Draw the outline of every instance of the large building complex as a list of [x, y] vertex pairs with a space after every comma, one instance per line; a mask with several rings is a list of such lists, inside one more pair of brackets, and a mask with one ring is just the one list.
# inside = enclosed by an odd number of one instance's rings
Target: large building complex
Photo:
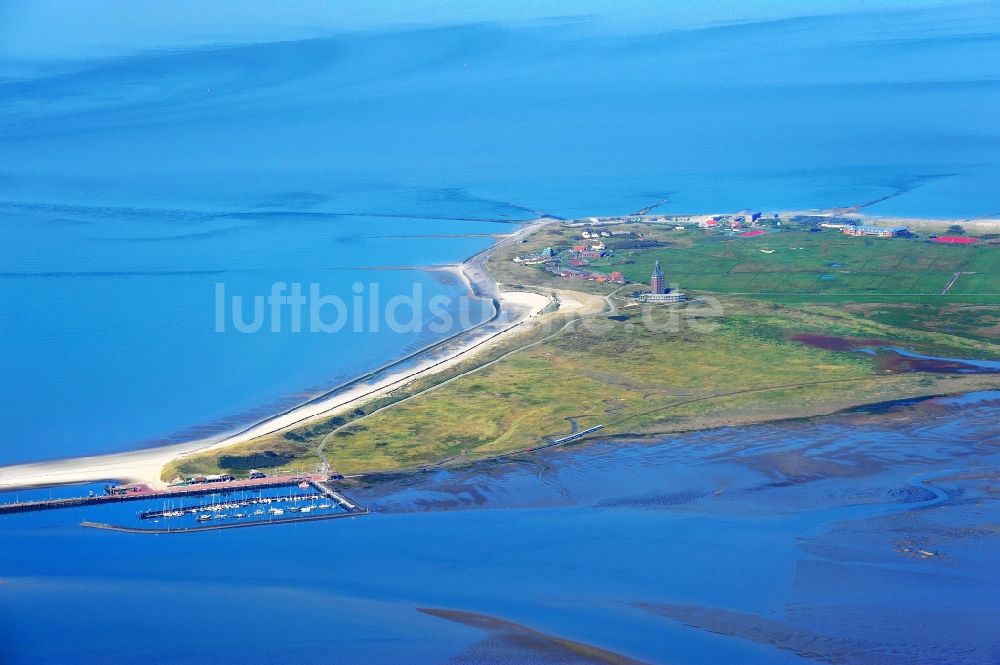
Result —
[[657, 260], [651, 275], [650, 281], [651, 293], [659, 295], [665, 293], [664, 276], [658, 260]]
[[908, 230], [906, 226], [888, 227], [882, 227], [871, 225], [859, 225], [857, 226], [848, 226], [843, 228], [842, 231], [845, 235], [856, 236], [889, 237], [904, 235]]
[[659, 261], [657, 260], [650, 277], [650, 292], [639, 294], [636, 298], [640, 303], [662, 304], [679, 302], [687, 299], [686, 295], [682, 292], [666, 289], [665, 286], [664, 276]]

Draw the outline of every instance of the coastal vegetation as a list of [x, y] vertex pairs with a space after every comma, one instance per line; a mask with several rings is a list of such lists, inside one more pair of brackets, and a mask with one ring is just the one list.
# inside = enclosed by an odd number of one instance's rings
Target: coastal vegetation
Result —
[[[749, 237], [703, 230], [688, 224], [682, 231], [669, 224], [633, 224], [610, 227], [616, 235], [603, 240], [611, 255], [587, 262], [588, 271], [606, 274], [619, 270], [629, 282], [646, 283], [654, 263], [659, 259], [668, 280], [688, 290], [779, 299], [786, 302], [820, 300], [829, 301], [939, 296], [958, 272], [959, 276], [945, 294], [949, 302], [970, 302], [995, 303], [1000, 292], [1000, 249], [987, 241], [972, 245], [949, 245], [929, 242], [924, 238], [861, 238], [844, 235], [832, 228], [811, 233], [811, 227], [772, 227], [760, 235]], [[555, 227], [518, 250], [522, 252], [549, 247], [566, 247], [579, 241], [580, 227]], [[505, 279], [525, 278], [524, 271], [536, 272], [536, 279], [548, 280], [550, 274], [537, 267], [506, 266], [499, 254], [490, 267], [502, 266]], [[646, 249], [633, 247], [635, 237], [660, 245]]]
[[320, 462], [313, 445], [303, 442], [280, 438], [259, 438], [241, 445], [227, 448], [214, 455], [195, 455], [176, 458], [161, 471], [161, 478], [166, 481], [173, 481], [199, 474], [247, 471], [251, 469], [265, 469], [270, 473], [289, 473], [314, 469]]
[[[183, 458], [164, 469], [163, 477], [222, 470], [227, 459], [268, 454], [288, 456], [281, 469], [312, 470], [326, 460], [335, 470], [348, 474], [416, 468], [530, 450], [578, 430], [601, 425], [600, 437], [638, 437], [710, 427], [816, 415], [879, 401], [1000, 386], [996, 373], [964, 375], [903, 371], [883, 354], [850, 350], [852, 339], [859, 346], [906, 348], [931, 355], [962, 358], [1000, 358], [995, 336], [1000, 314], [991, 293], [1000, 293], [999, 249], [988, 245], [949, 247], [908, 239], [855, 239], [832, 232], [787, 231], [749, 239], [639, 223], [620, 229], [658, 241], [654, 247], [622, 250], [592, 266], [592, 270], [621, 271], [630, 281], [643, 282], [657, 259], [669, 277], [695, 297], [714, 298], [713, 308], [700, 303], [645, 308], [630, 302], [628, 286], [560, 278], [538, 267], [518, 265], [508, 259], [515, 253], [567, 243], [580, 229], [551, 224], [517, 246], [496, 252], [487, 263], [492, 273], [509, 285], [545, 290], [554, 286], [607, 295], [607, 307], [576, 317], [563, 310], [549, 313], [553, 324], [436, 375], [423, 378], [346, 413], [222, 450]], [[843, 351], [803, 343], [803, 334], [846, 340]], [[957, 272], [962, 273], [945, 296], [939, 294]]]
[[[345, 473], [416, 466], [446, 459], [474, 458], [545, 445], [547, 438], [569, 435], [574, 420], [579, 428], [604, 425], [601, 435], [642, 435], [822, 413], [874, 401], [996, 383], [993, 378], [879, 373], [875, 360], [865, 354], [824, 351], [790, 340], [792, 331], [814, 329], [823, 316], [732, 301], [717, 330], [710, 333], [692, 331], [656, 332], [630, 321], [609, 321], [606, 327], [572, 329], [557, 338], [393, 408], [378, 413], [335, 435], [329, 453], [333, 465]], [[855, 326], [852, 319], [843, 319], [836, 327], [842, 331], [898, 339], [889, 328], [878, 325]], [[956, 349], [965, 345], [955, 339]]]

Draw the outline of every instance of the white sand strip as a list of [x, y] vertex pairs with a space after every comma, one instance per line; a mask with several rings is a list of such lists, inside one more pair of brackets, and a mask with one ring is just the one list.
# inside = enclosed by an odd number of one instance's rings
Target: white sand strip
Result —
[[[490, 322], [479, 326], [445, 343], [419, 353], [409, 362], [369, 381], [363, 381], [260, 422], [241, 431], [172, 445], [113, 454], [45, 461], [0, 467], [0, 490], [25, 487], [114, 480], [162, 485], [159, 477], [163, 467], [175, 458], [229, 446], [354, 408], [418, 378], [442, 371], [487, 349], [517, 332], [521, 324], [538, 315], [550, 302], [549, 298], [529, 292], [499, 292], [496, 285], [482, 266], [483, 253], [459, 265], [441, 267], [463, 278], [469, 289], [488, 297], [496, 297], [500, 306], [499, 316]], [[520, 238], [538, 226], [533, 224], [507, 237], [492, 249]]]

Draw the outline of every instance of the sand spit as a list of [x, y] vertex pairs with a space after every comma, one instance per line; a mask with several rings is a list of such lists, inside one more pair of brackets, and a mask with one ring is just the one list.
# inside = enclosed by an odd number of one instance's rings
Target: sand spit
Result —
[[160, 472], [165, 465], [176, 458], [230, 446], [358, 406], [421, 377], [435, 374], [486, 350], [520, 332], [522, 325], [537, 316], [552, 301], [548, 297], [525, 291], [502, 291], [486, 270], [484, 264], [489, 252], [518, 240], [551, 220], [538, 220], [505, 237], [493, 247], [458, 264], [428, 268], [449, 272], [465, 283], [469, 292], [476, 297], [493, 301], [495, 309], [494, 317], [470, 329], [357, 377], [310, 401], [269, 417], [241, 430], [167, 446], [103, 455], [34, 462], [0, 467], [0, 490], [112, 480], [147, 483], [160, 487]]
[[419, 608], [419, 612], [475, 628], [487, 632], [487, 637], [472, 646], [457, 659], [461, 662], [479, 663], [508, 662], [557, 663], [575, 663], [595, 665], [641, 665], [642, 662], [617, 653], [583, 643], [546, 634], [519, 624], [482, 614], [448, 609]]

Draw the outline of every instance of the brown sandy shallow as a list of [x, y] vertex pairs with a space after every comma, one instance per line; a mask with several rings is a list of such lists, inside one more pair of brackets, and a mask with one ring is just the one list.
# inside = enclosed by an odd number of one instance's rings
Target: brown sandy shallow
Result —
[[819, 349], [831, 351], [853, 351], [864, 348], [878, 347], [889, 344], [887, 340], [875, 339], [865, 339], [816, 333], [801, 333], [792, 335], [791, 339]]
[[783, 622], [751, 614], [746, 614], [713, 607], [667, 604], [638, 603], [637, 607], [652, 613], [705, 631], [738, 638], [770, 646], [793, 653], [802, 658], [824, 663], [839, 664], [862, 664], [881, 665], [899, 661], [908, 657], [897, 649], [884, 645], [853, 640], [840, 639], [790, 625]]
[[[935, 647], [906, 640], [894, 639], [890, 642], [861, 638], [842, 638], [832, 635], [838, 628], [834, 625], [814, 630], [778, 619], [716, 607], [678, 604], [636, 603], [635, 607], [685, 625], [708, 632], [749, 641], [791, 653], [805, 660], [836, 665], [885, 665], [891, 663], [931, 664], [996, 663], [995, 655], [987, 655], [993, 648], [978, 643], [983, 637], [983, 625], [970, 627], [976, 634], [962, 637], [960, 628], [951, 625], [927, 624], [930, 630], [943, 631], [952, 635], [953, 639]], [[882, 633], [891, 637], [894, 633], [889, 630]], [[846, 575], [853, 575], [846, 568]], [[824, 566], [826, 562], [814, 562]], [[830, 584], [828, 577], [823, 583]]]
[[879, 349], [874, 358], [876, 368], [879, 372], [897, 374], [915, 372], [942, 374], [1000, 374], [1000, 370], [968, 364], [957, 359], [953, 360], [929, 358], [917, 358], [903, 355], [883, 347], [891, 346], [890, 341], [875, 339], [864, 339], [815, 333], [801, 333], [792, 335], [791, 339], [815, 348], [829, 351], [844, 352], [859, 351], [867, 349]]
[[643, 665], [643, 662], [605, 649], [543, 633], [522, 625], [487, 615], [466, 611], [432, 608], [417, 608], [422, 613], [455, 622], [487, 632], [487, 637], [475, 644], [464, 652], [451, 659], [450, 663], [479, 665], [507, 663], [558, 664], [607, 665]]

